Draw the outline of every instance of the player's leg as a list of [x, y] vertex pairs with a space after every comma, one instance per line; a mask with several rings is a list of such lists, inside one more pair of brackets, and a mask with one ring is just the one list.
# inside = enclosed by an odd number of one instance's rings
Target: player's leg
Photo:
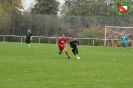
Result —
[[28, 47], [30, 48], [30, 41], [29, 39]]
[[70, 57], [67, 51], [66, 52], [66, 48], [67, 47], [63, 46], [63, 50], [65, 51], [67, 57], [70, 58]]
[[27, 48], [30, 48], [30, 39], [28, 39], [27, 42]]
[[77, 55], [78, 55], [78, 48], [75, 49], [77, 50], [75, 50]]
[[76, 54], [75, 49], [73, 47], [72, 51], [75, 56]]
[[76, 57], [78, 57], [78, 48], [76, 48], [75, 51], [76, 53]]
[[26, 39], [25, 44], [26, 42], [26, 46], [28, 49], [28, 39]]
[[122, 41], [122, 47], [124, 50], [124, 43]]
[[63, 50], [61, 46], [57, 46], [59, 47], [59, 54], [61, 55], [62, 54], [62, 50]]
[[74, 49], [73, 47], [72, 51], [76, 58], [78, 57], [77, 54], [75, 47]]
[[126, 49], [126, 45], [127, 46], [125, 41], [124, 45], [124, 49]]
[[124, 41], [122, 44], [123, 49], [125, 50], [126, 48], [126, 43]]

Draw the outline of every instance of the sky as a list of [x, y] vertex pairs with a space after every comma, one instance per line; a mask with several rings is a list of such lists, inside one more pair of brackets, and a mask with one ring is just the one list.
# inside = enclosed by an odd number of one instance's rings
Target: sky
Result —
[[32, 3], [34, 5], [35, 4], [35, 0], [22, 0], [22, 2], [24, 10], [28, 10], [30, 7]]
[[[24, 10], [28, 10], [30, 8], [31, 4], [34, 5], [35, 4], [35, 0], [22, 0], [23, 4]], [[66, 1], [62, 0], [56, 0], [60, 2], [60, 3], [64, 3]]]

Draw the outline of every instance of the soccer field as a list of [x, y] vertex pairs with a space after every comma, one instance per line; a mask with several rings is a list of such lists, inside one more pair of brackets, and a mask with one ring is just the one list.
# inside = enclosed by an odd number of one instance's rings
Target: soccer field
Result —
[[33, 44], [32, 42], [30, 49], [26, 49], [26, 44], [14, 43], [6, 43], [0, 42], [0, 51], [1, 49], [0, 56], [0, 88], [133, 88], [133, 50], [132, 48], [128, 48], [124, 50], [120, 47], [121, 48], [111, 47], [100, 47], [84, 46], [80, 46], [79, 51], [80, 60], [77, 60], [71, 51], [71, 50], [68, 45], [67, 49], [72, 59], [68, 59], [64, 53], [61, 55], [58, 54], [58, 49], [57, 45], [53, 44]]

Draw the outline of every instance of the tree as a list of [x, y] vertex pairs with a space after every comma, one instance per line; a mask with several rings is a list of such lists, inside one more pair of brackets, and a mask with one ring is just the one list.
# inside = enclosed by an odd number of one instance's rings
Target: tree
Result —
[[[110, 7], [107, 1], [106, 3], [106, 0], [66, 0], [65, 2], [65, 6], [68, 8], [69, 14], [66, 15], [75, 15], [73, 16], [78, 15], [82, 15], [83, 17], [83, 15], [87, 16], [90, 15], [88, 16], [97, 15], [102, 15], [103, 16], [112, 15], [113, 10], [114, 11], [111, 5]], [[67, 8], [62, 8], [62, 12], [66, 9]], [[65, 13], [61, 13], [64, 14], [65, 14]]]
[[34, 32], [34, 35], [39, 36], [56, 36], [62, 33], [60, 33], [61, 31], [61, 24], [60, 19], [52, 15], [32, 15], [32, 19], [31, 17], [32, 21], [31, 24], [32, 22], [32, 28], [31, 26], [32, 30], [33, 34]]
[[[78, 35], [80, 35], [81, 38], [88, 38], [86, 37], [91, 38], [99, 38], [103, 39], [104, 37], [104, 28], [99, 25], [95, 26], [97, 27], [90, 27], [85, 30], [80, 32]], [[81, 40], [80, 43], [83, 44], [87, 44], [90, 43], [88, 44], [93, 45], [93, 41], [91, 40], [85, 41], [87, 40]], [[101, 41], [95, 40], [95, 45], [102, 45], [103, 41]]]
[[[78, 27], [77, 29], [81, 27], [85, 27], [87, 28], [93, 25], [93, 26], [97, 24], [95, 23], [98, 22], [96, 23], [101, 22], [105, 23], [105, 21], [103, 20], [97, 20], [103, 18], [103, 17], [100, 18], [95, 16], [111, 16], [113, 12], [113, 8], [108, 6], [107, 2], [106, 4], [105, 1], [101, 0], [96, 1], [98, 0], [66, 0], [65, 3], [65, 4], [62, 8], [61, 14], [62, 13], [63, 15], [70, 16], [74, 16], [73, 18], [75, 19], [71, 20], [72, 19], [68, 20], [73, 23], [70, 25], [77, 26], [77, 25], [74, 24], [76, 23], [78, 24]], [[77, 21], [76, 17], [77, 19], [77, 17], [75, 16], [79, 16]], [[106, 24], [108, 22], [107, 20]], [[66, 10], [67, 8], [67, 12]], [[105, 17], [104, 19], [106, 19]]]
[[15, 13], [20, 13], [21, 12], [20, 9], [23, 9], [22, 6], [21, 0], [0, 0], [0, 13], [6, 13], [10, 14]]
[[58, 10], [59, 2], [55, 0], [36, 0], [37, 3], [35, 5], [33, 9], [32, 7], [31, 13], [34, 14], [48, 14], [49, 15], [53, 14], [53, 15], [58, 13], [59, 9]]
[[60, 15], [64, 15], [62, 16], [67, 15], [68, 15], [69, 11], [68, 12], [68, 8], [65, 4], [63, 5], [62, 5], [61, 9], [62, 9], [60, 13], [62, 14]]
[[9, 34], [9, 33], [11, 29], [12, 31], [11, 26], [13, 26], [13, 22], [12, 19], [13, 15], [11, 14], [16, 13], [21, 13], [20, 9], [22, 9], [22, 7], [21, 0], [0, 0], [0, 22], [1, 20], [0, 24], [1, 26], [0, 27], [0, 31], [2, 34], [6, 34], [4, 33]]

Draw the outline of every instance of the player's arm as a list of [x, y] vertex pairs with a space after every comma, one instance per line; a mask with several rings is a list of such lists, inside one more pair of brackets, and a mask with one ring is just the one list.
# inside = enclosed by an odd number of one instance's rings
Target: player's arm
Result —
[[128, 43], [127, 42], [128, 37], [126, 35], [126, 41], [124, 42]]
[[68, 43], [68, 42], [65, 37], [64, 41], [66, 46]]
[[127, 35], [126, 37], [126, 41], [128, 39]]
[[32, 36], [31, 35], [30, 40], [32, 40]]
[[78, 45], [79, 48], [79, 41], [76, 40], [76, 42]]
[[121, 38], [121, 43], [123, 40], [123, 38]]
[[79, 45], [79, 41], [77, 41], [78, 47]]
[[60, 41], [60, 40], [59, 38], [57, 42], [58, 46], [61, 46]]
[[70, 48], [73, 49], [72, 44], [72, 42], [70, 42]]
[[30, 40], [32, 40], [32, 34], [30, 34], [31, 36], [30, 35]]
[[24, 39], [26, 39], [26, 35], [24, 35]]

